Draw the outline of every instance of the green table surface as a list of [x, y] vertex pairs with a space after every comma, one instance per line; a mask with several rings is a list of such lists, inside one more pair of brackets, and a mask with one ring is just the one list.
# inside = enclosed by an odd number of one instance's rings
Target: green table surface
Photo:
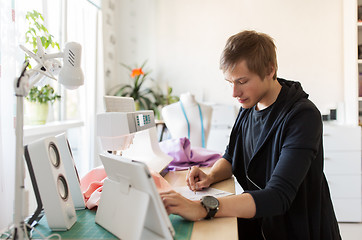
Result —
[[[95, 223], [95, 219], [96, 211], [92, 210], [85, 209], [76, 211], [77, 215], [77, 221], [70, 230], [66, 231], [51, 231], [47, 224], [45, 216], [40, 220], [36, 228], [42, 235], [47, 236], [56, 233], [60, 235], [64, 239], [117, 239], [117, 237], [112, 234], [99, 225]], [[175, 215], [170, 215], [169, 217], [175, 230], [176, 234], [174, 239], [179, 240], [186, 240], [190, 239], [193, 228], [193, 222], [188, 221], [179, 216]], [[32, 238], [37, 239], [41, 239], [42, 237], [37, 231], [33, 230], [32, 234]]]

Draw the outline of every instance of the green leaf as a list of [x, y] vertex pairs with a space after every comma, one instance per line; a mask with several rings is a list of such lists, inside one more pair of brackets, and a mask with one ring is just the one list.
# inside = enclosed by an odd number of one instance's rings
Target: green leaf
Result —
[[126, 85], [122, 87], [117, 91], [116, 90], [115, 96], [125, 96], [129, 95], [127, 91], [127, 89], [128, 89], [132, 90], [132, 86], [128, 85]]
[[121, 65], [127, 69], [132, 72], [133, 69], [125, 64], [124, 63], [120, 63]]
[[49, 33], [48, 32], [47, 28], [43, 25], [39, 26], [42, 27], [40, 29], [44, 31], [45, 33]]
[[43, 36], [40, 37], [42, 45], [45, 46], [46, 40], [47, 39]]
[[148, 61], [149, 60], [145, 60], [143, 64], [141, 66], [142, 70], [143, 69]]
[[34, 23], [38, 30], [42, 29], [41, 28], [41, 25], [37, 22], [35, 21]]
[[145, 82], [154, 81], [150, 76], [151, 71], [144, 69], [147, 63], [146, 59], [141, 65], [141, 67], [137, 66], [137, 65], [133, 68], [121, 62], [120, 65], [127, 69], [131, 75], [134, 68], [142, 68], [144, 74], [133, 77], [134, 78], [130, 77], [132, 84], [118, 84], [111, 89], [109, 93], [114, 92], [114, 95], [119, 96], [126, 96], [134, 98], [135, 102], [138, 102], [141, 109], [153, 109], [156, 113], [159, 112], [158, 107], [166, 104], [170, 101], [174, 99], [178, 99], [178, 96], [171, 96], [172, 88], [168, 88], [166, 96], [163, 94], [159, 87], [155, 89], [144, 87]]
[[33, 102], [45, 103], [47, 102], [54, 103], [56, 100], [61, 98], [61, 96], [55, 93], [53, 88], [49, 85], [46, 85], [42, 87], [35, 87], [31, 88], [27, 97], [26, 98], [28, 101]]
[[26, 14], [26, 20], [28, 24], [28, 28], [26, 32], [25, 33], [25, 37], [26, 43], [28, 43], [33, 46], [33, 51], [35, 54], [38, 50], [37, 49], [37, 42], [36, 38], [40, 36], [42, 46], [46, 49], [51, 45], [53, 47], [57, 47], [60, 51], [60, 47], [58, 43], [53, 40], [53, 35], [50, 34], [44, 24], [44, 19], [41, 13], [40, 13], [35, 10], [31, 10], [33, 11], [28, 11]]

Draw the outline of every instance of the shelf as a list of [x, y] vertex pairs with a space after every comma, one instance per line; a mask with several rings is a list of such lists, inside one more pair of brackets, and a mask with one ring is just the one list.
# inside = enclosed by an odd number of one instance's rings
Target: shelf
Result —
[[54, 136], [66, 131], [69, 129], [83, 126], [85, 122], [78, 120], [69, 120], [65, 121], [56, 121], [52, 122], [42, 125], [28, 125], [24, 126], [24, 145], [29, 143], [37, 139], [48, 136]]
[[362, 97], [358, 97], [358, 101], [362, 101]]
[[362, 22], [357, 22], [357, 26], [360, 27], [362, 27]]

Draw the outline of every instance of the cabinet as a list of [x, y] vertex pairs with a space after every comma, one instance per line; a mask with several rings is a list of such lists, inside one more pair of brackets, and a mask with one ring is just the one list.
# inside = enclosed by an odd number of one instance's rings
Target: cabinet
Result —
[[358, 45], [357, 47], [357, 51], [358, 79], [358, 103], [359, 115], [358, 113], [359, 119], [359, 125], [362, 125], [362, 0], [358, 0], [357, 13], [357, 41]]
[[224, 155], [226, 146], [229, 142], [229, 137], [237, 115], [237, 109], [234, 105], [220, 104], [215, 104], [211, 106], [213, 107], [212, 116], [212, 121], [207, 144], [208, 149], [217, 151]]
[[360, 65], [358, 62], [358, 40], [362, 41], [362, 38], [357, 33], [361, 31], [362, 33], [362, 28], [358, 26], [358, 4], [361, 3], [362, 4], [360, 0], [343, 0], [343, 62], [344, 100], [345, 112], [344, 110], [345, 119], [345, 123], [349, 125], [353, 125], [357, 126], [359, 122], [359, 107], [358, 92], [359, 88], [358, 79], [358, 65]]
[[361, 157], [361, 128], [358, 126], [347, 126], [328, 124], [324, 124], [324, 131], [323, 135], [325, 160], [324, 163], [324, 170], [329, 186], [334, 207], [338, 222], [362, 222], [362, 186]]

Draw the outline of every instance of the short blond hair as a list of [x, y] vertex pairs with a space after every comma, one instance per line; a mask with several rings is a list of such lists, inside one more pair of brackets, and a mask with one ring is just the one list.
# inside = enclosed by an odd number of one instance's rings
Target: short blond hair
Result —
[[228, 39], [220, 59], [220, 69], [224, 72], [232, 70], [240, 61], [245, 60], [248, 68], [251, 72], [258, 74], [263, 80], [265, 76], [271, 73], [273, 66], [275, 70], [275, 74], [273, 75], [273, 79], [277, 79], [277, 67], [276, 48], [273, 39], [268, 35], [264, 33], [260, 33], [255, 31], [246, 30], [232, 36]]

